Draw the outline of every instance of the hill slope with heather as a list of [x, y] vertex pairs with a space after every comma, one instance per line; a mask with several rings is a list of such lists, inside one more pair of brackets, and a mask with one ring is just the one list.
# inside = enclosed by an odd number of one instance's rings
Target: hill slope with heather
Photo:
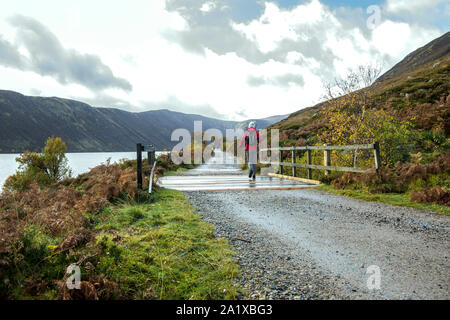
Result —
[[[397, 205], [416, 206], [426, 203], [432, 203], [430, 210], [447, 214], [450, 201], [450, 32], [412, 53], [367, 87], [361, 87], [323, 102], [315, 106], [294, 112], [287, 118], [269, 127], [280, 129], [280, 142], [281, 146], [323, 145], [343, 145], [379, 142], [381, 157], [381, 168], [376, 172], [369, 169], [362, 174], [334, 172], [327, 176], [320, 170], [313, 170], [313, 178], [334, 186], [324, 186], [325, 190], [366, 200], [382, 201]], [[374, 166], [372, 153], [359, 150], [350, 152], [331, 152], [331, 165], [338, 166], [370, 168]], [[358, 69], [332, 88], [343, 89], [358, 75], [364, 78], [364, 73], [357, 73], [362, 69]], [[312, 157], [312, 164], [323, 164], [323, 153], [317, 152]], [[307, 163], [304, 153], [297, 159], [297, 163]], [[306, 175], [305, 168], [296, 169], [300, 177]], [[291, 155], [286, 151], [282, 158], [289, 162]], [[291, 168], [284, 168], [283, 173], [290, 174]]]
[[[415, 124], [417, 129], [428, 130], [434, 129], [449, 135], [450, 125], [448, 112], [449, 108], [450, 80], [450, 31], [410, 54], [383, 75], [378, 78], [376, 82], [369, 87], [364, 89], [371, 98], [370, 105], [371, 109], [383, 109], [401, 120], [410, 120]], [[314, 137], [319, 130], [323, 129], [328, 121], [321, 111], [326, 107], [329, 101], [325, 101], [309, 108], [305, 108], [293, 113], [288, 117], [270, 126], [270, 128], [276, 128], [282, 130], [282, 137], [288, 144], [301, 139], [314, 143]]]

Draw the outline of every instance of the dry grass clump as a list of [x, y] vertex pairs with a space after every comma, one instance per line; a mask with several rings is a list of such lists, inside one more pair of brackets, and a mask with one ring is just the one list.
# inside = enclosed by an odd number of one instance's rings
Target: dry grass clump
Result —
[[[23, 191], [5, 191], [0, 197], [0, 253], [8, 251], [9, 243], [18, 240], [25, 225], [37, 225], [44, 229], [49, 235], [56, 236], [65, 235], [73, 231], [88, 226], [89, 222], [84, 213], [97, 214], [112, 202], [120, 198], [129, 199], [134, 199], [137, 193], [137, 186], [134, 168], [121, 169], [118, 164], [105, 163], [94, 168], [90, 172], [73, 179], [67, 179], [48, 188], [41, 189], [36, 183], [31, 184], [29, 188]], [[148, 183], [148, 179], [144, 179], [144, 184]]]
[[332, 183], [336, 189], [354, 189], [363, 188], [372, 193], [404, 193], [410, 191], [410, 200], [420, 202], [432, 202], [444, 205], [450, 205], [450, 194], [448, 188], [448, 176], [450, 169], [450, 155], [444, 153], [436, 157], [431, 163], [397, 163], [395, 168], [381, 168], [378, 172], [368, 171], [362, 174], [346, 173], [332, 181]]
[[11, 244], [19, 240], [23, 232], [24, 227], [28, 225], [35, 225], [40, 227], [50, 235], [55, 236], [62, 235], [86, 226], [88, 222], [81, 209], [79, 204], [85, 201], [80, 191], [63, 186], [59, 188], [49, 188], [41, 189], [35, 182], [26, 191], [8, 191], [3, 193], [0, 197], [0, 253], [5, 253], [9, 252], [11, 248]]
[[[120, 169], [119, 164], [112, 164], [108, 162], [93, 168], [90, 172], [73, 179], [67, 179], [48, 188], [41, 189], [36, 183], [30, 185], [29, 189], [22, 191], [5, 191], [0, 197], [0, 241], [0, 252], [4, 251], [11, 239], [17, 240], [17, 236], [11, 235], [20, 232], [24, 225], [38, 225], [52, 236], [64, 235], [88, 225], [88, 221], [84, 213], [97, 214], [113, 201], [120, 198], [127, 199], [134, 199], [137, 193], [136, 173], [133, 168]], [[148, 183], [148, 179], [144, 179], [144, 185]]]
[[59, 281], [57, 282], [59, 293], [60, 291], [59, 299], [66, 300], [99, 300], [96, 290], [94, 286], [91, 282], [85, 281], [80, 281], [80, 289], [69, 289], [65, 281]]
[[[135, 198], [137, 190], [136, 169], [132, 166], [126, 166], [116, 163], [111, 165], [108, 160], [105, 164], [102, 164], [94, 168], [89, 172], [80, 176], [76, 179], [67, 179], [64, 183], [74, 188], [81, 190], [91, 198], [101, 198], [110, 201], [125, 195], [131, 199]], [[148, 185], [148, 179], [144, 169], [143, 185]]]
[[418, 179], [426, 180], [430, 174], [439, 174], [444, 172], [450, 168], [450, 154], [442, 154], [430, 163], [425, 164], [415, 163], [398, 163], [396, 168], [399, 178], [408, 182]]
[[92, 239], [94, 235], [92, 231], [88, 229], [84, 228], [81, 228], [67, 235], [64, 239], [58, 246], [55, 251], [62, 251], [72, 249], [77, 247], [88, 242]]
[[438, 186], [430, 188], [425, 188], [424, 190], [420, 191], [413, 191], [410, 195], [410, 200], [420, 202], [432, 202], [443, 205], [448, 206], [450, 206], [450, 192], [445, 190]]
[[388, 168], [382, 168], [377, 172], [371, 170], [364, 173], [360, 175], [355, 173], [349, 172], [344, 173], [343, 175], [335, 179], [331, 182], [336, 189], [344, 189], [349, 187], [353, 188], [358, 187], [363, 187], [367, 188], [369, 192], [374, 193], [382, 193], [399, 192], [403, 192], [394, 171]]
[[450, 135], [450, 119], [449, 115], [450, 105], [450, 93], [449, 95], [440, 97], [440, 100], [432, 103], [426, 103], [413, 106], [408, 106], [407, 108], [403, 108], [399, 110], [392, 110], [393, 114], [401, 120], [408, 120], [412, 119], [412, 122], [420, 129], [430, 130], [435, 129], [443, 134]]
[[109, 280], [105, 278], [103, 274], [91, 277], [90, 277], [88, 281], [80, 281], [80, 289], [69, 289], [65, 281], [57, 281], [58, 290], [59, 294], [58, 298], [62, 300], [108, 300], [114, 298], [120, 298], [121, 295], [119, 285], [115, 282]]

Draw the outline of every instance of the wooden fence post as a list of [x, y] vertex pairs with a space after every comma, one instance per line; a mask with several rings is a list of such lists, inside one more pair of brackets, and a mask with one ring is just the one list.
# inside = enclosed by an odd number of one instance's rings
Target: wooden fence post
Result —
[[[331, 161], [330, 156], [331, 154], [330, 150], [324, 150], [324, 166], [331, 166]], [[328, 175], [332, 172], [329, 170], [325, 170], [325, 175]], [[324, 146], [327, 146], [327, 144], [324, 144]]]
[[[307, 164], [310, 165], [311, 163], [311, 150], [307, 149]], [[308, 168], [308, 179], [312, 179], [312, 169], [310, 168]]]
[[292, 176], [295, 177], [296, 177], [296, 169], [295, 165], [296, 161], [296, 152], [294, 148], [292, 151]]
[[137, 145], [137, 183], [138, 189], [141, 189], [142, 191], [142, 155], [143, 147], [139, 142]]
[[281, 164], [282, 162], [282, 152], [280, 149], [279, 153], [280, 151], [280, 174], [283, 174], [283, 165]]
[[148, 146], [149, 149], [147, 151], [147, 161], [149, 165], [153, 166], [155, 159], [155, 149], [153, 145]]
[[377, 141], [375, 141], [373, 145], [374, 147], [374, 160], [375, 170], [378, 171], [380, 167], [380, 157], [379, 142]]
[[353, 167], [355, 167], [355, 169], [358, 165], [358, 154], [357, 156], [358, 149], [356, 149], [354, 150], [353, 159]]

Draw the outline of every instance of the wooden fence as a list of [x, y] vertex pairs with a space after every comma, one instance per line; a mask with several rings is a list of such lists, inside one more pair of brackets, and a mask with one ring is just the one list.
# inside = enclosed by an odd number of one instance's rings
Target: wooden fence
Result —
[[[345, 167], [331, 166], [331, 150], [373, 150], [374, 160], [374, 170], [378, 170], [380, 166], [380, 154], [378, 141], [371, 144], [356, 145], [334, 146], [322, 145], [324, 146], [304, 146], [271, 148], [261, 149], [260, 152], [268, 151], [291, 151], [291, 162], [281, 162], [281, 152], [280, 153], [280, 159], [278, 162], [270, 161], [260, 161], [260, 163], [265, 164], [279, 165], [281, 173], [283, 166], [288, 166], [292, 167], [292, 176], [296, 178], [296, 168], [308, 168], [308, 179], [312, 179], [312, 169], [325, 170], [325, 174], [328, 175], [332, 171], [359, 172], [365, 172], [367, 169], [356, 167]], [[311, 164], [311, 150], [324, 150], [324, 165]], [[296, 163], [296, 151], [307, 151], [307, 164]]]

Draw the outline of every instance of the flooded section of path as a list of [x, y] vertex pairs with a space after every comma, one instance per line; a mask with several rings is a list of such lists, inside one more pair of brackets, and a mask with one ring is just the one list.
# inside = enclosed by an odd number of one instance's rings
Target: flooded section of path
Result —
[[184, 191], [200, 191], [255, 190], [263, 189], [280, 190], [301, 189], [314, 187], [314, 185], [274, 177], [262, 176], [257, 176], [255, 181], [251, 181], [248, 177], [248, 173], [241, 170], [236, 158], [226, 153], [216, 150], [214, 157], [212, 157], [205, 163], [196, 168], [177, 176], [173, 176], [163, 177], [158, 180], [157, 184], [162, 187]]

